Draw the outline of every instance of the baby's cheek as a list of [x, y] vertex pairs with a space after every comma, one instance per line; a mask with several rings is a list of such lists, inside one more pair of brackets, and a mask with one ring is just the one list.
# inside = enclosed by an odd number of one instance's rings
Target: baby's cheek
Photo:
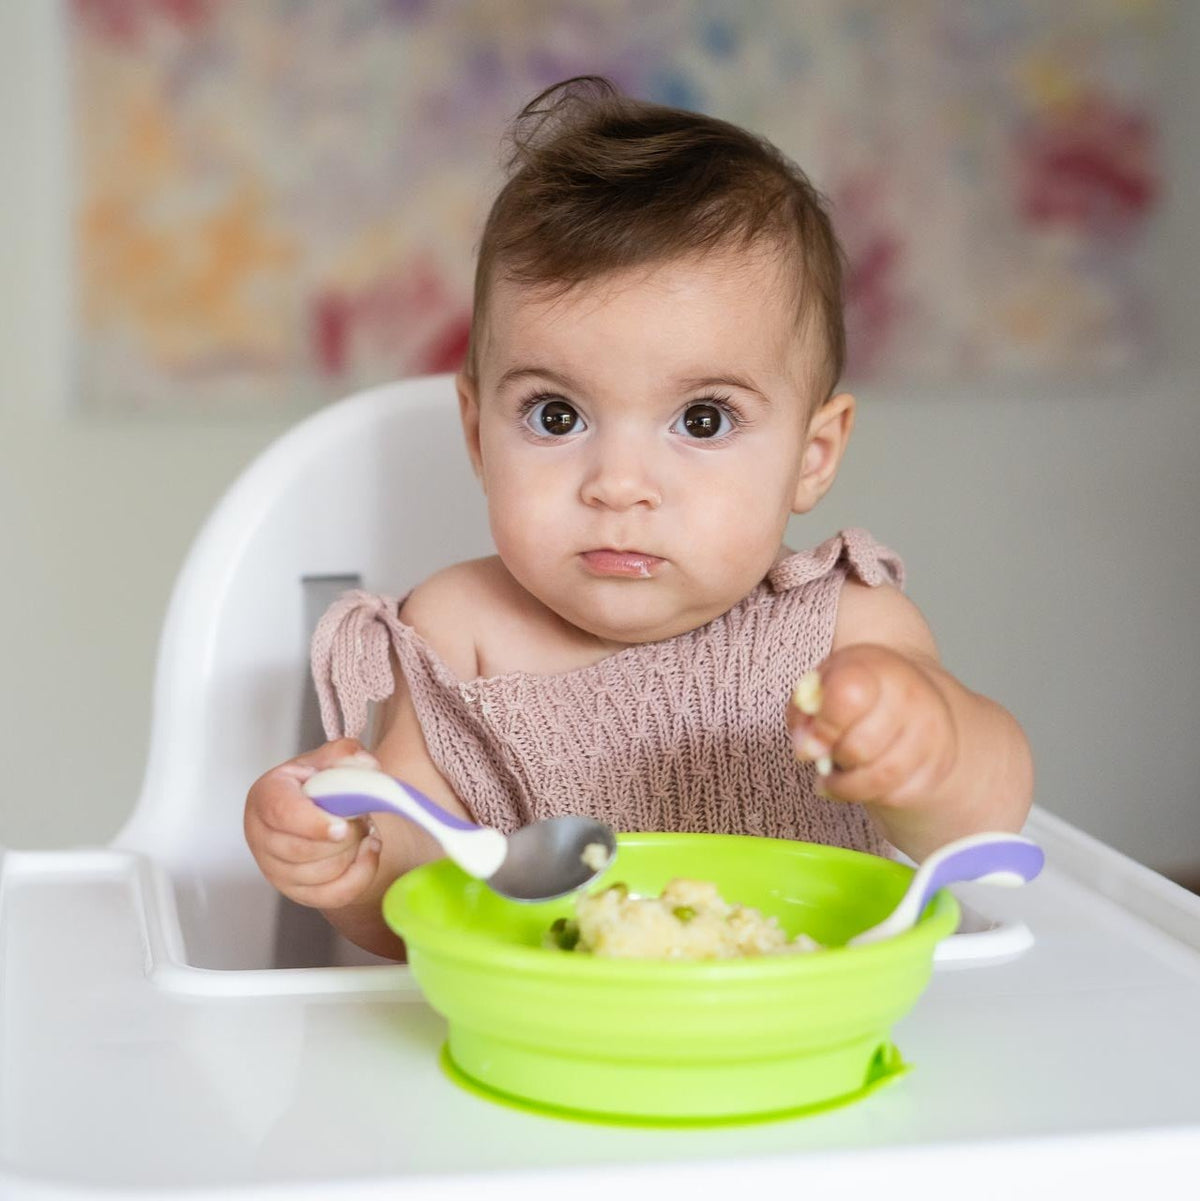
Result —
[[536, 545], [549, 539], [554, 528], [553, 514], [555, 506], [539, 489], [510, 478], [500, 478], [488, 491], [488, 505], [491, 528], [499, 551], [503, 556], [506, 545], [514, 551]]
[[700, 515], [693, 525], [694, 532], [690, 541], [699, 563], [707, 564], [705, 573], [715, 587], [728, 594], [729, 607], [748, 594], [764, 579], [778, 555], [783, 535], [782, 523], [773, 519], [773, 515], [747, 507], [739, 513], [722, 512], [710, 513], [706, 523]]

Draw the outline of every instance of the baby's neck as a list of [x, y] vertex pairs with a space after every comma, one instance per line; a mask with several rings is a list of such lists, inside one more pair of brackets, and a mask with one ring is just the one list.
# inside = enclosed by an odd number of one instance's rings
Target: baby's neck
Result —
[[[685, 624], [661, 638], [619, 640], [579, 627], [533, 595], [515, 579], [497, 555], [460, 565], [457, 570], [467, 573], [459, 582], [471, 598], [469, 615], [477, 675], [484, 678], [513, 673], [553, 675], [588, 667], [634, 646], [650, 644], [684, 634], [716, 618], [714, 613], [690, 625]], [[782, 547], [778, 559], [792, 553]]]
[[537, 675], [559, 674], [589, 666], [628, 648], [634, 643], [606, 639], [572, 624], [517, 584], [499, 559], [481, 561], [483, 592], [492, 619], [481, 623], [476, 640], [479, 675], [485, 677], [520, 672]]

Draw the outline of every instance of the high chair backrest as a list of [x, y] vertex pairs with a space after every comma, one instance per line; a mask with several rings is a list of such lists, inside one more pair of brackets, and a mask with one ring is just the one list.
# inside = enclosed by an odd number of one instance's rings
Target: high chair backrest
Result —
[[278, 907], [276, 895], [263, 880], [243, 840], [242, 811], [247, 789], [261, 773], [301, 750], [302, 714], [313, 705], [307, 650], [312, 614], [306, 614], [305, 581], [330, 577], [397, 597], [442, 565], [491, 552], [483, 499], [462, 443], [453, 378], [446, 375], [393, 383], [354, 395], [300, 422], [265, 450], [227, 491], [195, 540], [174, 587], [159, 647], [147, 768], [137, 808], [113, 845], [148, 854], [171, 877], [189, 962], [202, 967], [263, 967], [269, 963]]

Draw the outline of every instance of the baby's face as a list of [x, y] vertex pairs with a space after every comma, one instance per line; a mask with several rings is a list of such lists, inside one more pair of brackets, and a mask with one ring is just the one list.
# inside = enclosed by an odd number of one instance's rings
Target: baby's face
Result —
[[579, 286], [562, 298], [505, 281], [494, 285], [475, 385], [463, 382], [464, 416], [469, 446], [486, 491], [494, 541], [509, 571], [527, 591], [567, 621], [608, 643], [628, 644], [666, 638], [699, 626], [725, 612], [759, 583], [776, 557], [797, 494], [814, 371], [806, 341], [797, 335], [793, 299], [765, 256], [725, 253], [621, 273]]

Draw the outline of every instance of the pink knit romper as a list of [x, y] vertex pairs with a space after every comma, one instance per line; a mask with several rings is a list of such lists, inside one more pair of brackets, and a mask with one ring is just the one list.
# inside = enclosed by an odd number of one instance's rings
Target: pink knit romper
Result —
[[434, 763], [477, 822], [509, 831], [540, 818], [565, 813], [591, 814], [620, 830], [738, 833], [805, 840], [883, 853], [885, 846], [862, 807], [817, 796], [813, 766], [795, 760], [784, 715], [795, 681], [826, 657], [831, 647], [840, 590], [849, 572], [869, 585], [904, 583], [901, 560], [862, 530], [848, 529], [813, 550], [783, 557], [748, 596], [709, 624], [660, 642], [634, 645], [593, 664], [553, 676], [516, 672], [464, 681], [457, 679], [427, 642], [396, 616], [403, 602], [359, 591], [346, 593], [327, 610], [313, 636], [312, 661], [326, 737], [360, 736], [367, 725], [368, 702], [386, 699], [394, 687], [389, 648], [395, 651]]

